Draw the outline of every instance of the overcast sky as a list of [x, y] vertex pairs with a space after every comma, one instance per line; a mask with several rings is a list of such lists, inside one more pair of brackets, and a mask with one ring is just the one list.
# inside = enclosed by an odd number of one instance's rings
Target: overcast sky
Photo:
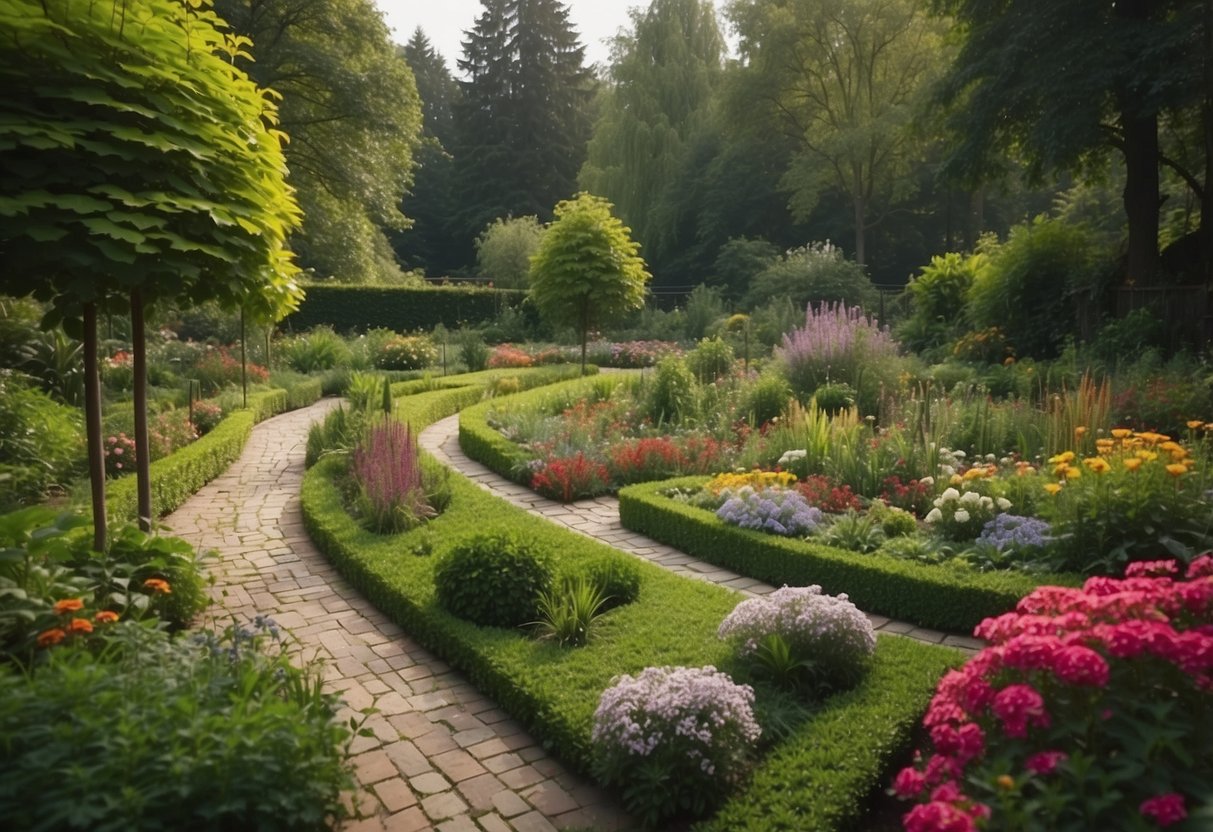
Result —
[[[462, 56], [461, 41], [465, 30], [471, 29], [482, 8], [479, 0], [374, 0], [382, 11], [395, 41], [405, 43], [419, 25], [431, 42], [446, 60], [448, 67], [453, 73], [457, 71], [456, 60]], [[586, 64], [607, 63], [610, 51], [605, 41], [629, 23], [628, 8], [642, 4], [633, 0], [564, 0], [570, 11], [570, 19], [586, 49]]]

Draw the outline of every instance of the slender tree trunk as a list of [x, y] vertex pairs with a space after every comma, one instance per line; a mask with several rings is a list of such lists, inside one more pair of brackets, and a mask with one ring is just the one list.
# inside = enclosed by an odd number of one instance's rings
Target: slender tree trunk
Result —
[[85, 378], [85, 415], [88, 459], [94, 529], [94, 549], [99, 552], [105, 551], [107, 544], [107, 526], [105, 488], [105, 467], [101, 420], [101, 392], [98, 359], [97, 310], [94, 303], [84, 304], [83, 317], [84, 330], [83, 337]]
[[152, 531], [152, 511], [150, 477], [150, 448], [147, 413], [147, 386], [146, 341], [144, 306], [140, 290], [134, 289], [131, 295], [131, 323], [132, 327], [134, 419], [138, 514], [138, 525], [144, 531]]
[[1130, 105], [1122, 107], [1122, 121], [1124, 132], [1124, 154], [1126, 165], [1126, 183], [1123, 196], [1128, 225], [1128, 246], [1126, 282], [1141, 285], [1148, 285], [1153, 282], [1158, 268], [1159, 246], [1159, 206], [1160, 194], [1158, 160], [1159, 152], [1157, 115], [1142, 116], [1131, 113]]
[[853, 199], [855, 230], [855, 260], [862, 267], [866, 262], [866, 242], [865, 238], [866, 210], [865, 199], [857, 193]]
[[242, 403], [242, 408], [247, 408], [247, 395], [248, 391], [247, 376], [247, 360], [246, 337], [245, 312], [241, 307], [240, 317], [241, 369]]

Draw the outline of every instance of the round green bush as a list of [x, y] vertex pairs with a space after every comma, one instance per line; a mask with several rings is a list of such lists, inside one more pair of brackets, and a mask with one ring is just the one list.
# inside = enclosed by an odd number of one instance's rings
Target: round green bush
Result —
[[434, 573], [438, 602], [451, 614], [480, 625], [511, 628], [535, 621], [537, 615], [536, 605], [540, 593], [548, 589], [553, 581], [548, 558], [514, 535], [502, 533], [486, 533], [476, 535], [457, 545], [441, 560]]
[[696, 382], [684, 359], [674, 356], [670, 356], [658, 362], [648, 401], [647, 412], [656, 423], [677, 423], [694, 412], [696, 397]]
[[757, 427], [782, 415], [792, 397], [792, 390], [787, 380], [782, 374], [775, 372], [766, 372], [746, 390], [744, 397], [744, 410], [750, 415], [753, 425]]
[[841, 383], [827, 383], [818, 387], [813, 394], [813, 399], [820, 410], [831, 415], [835, 415], [855, 406], [857, 399], [857, 393], [849, 384]]
[[687, 357], [688, 369], [703, 383], [709, 383], [723, 376], [728, 375], [733, 366], [735, 358], [732, 346], [719, 338], [704, 338]]
[[605, 555], [578, 564], [569, 574], [570, 578], [582, 577], [588, 582], [600, 590], [606, 599], [603, 605], [604, 610], [632, 603], [636, 600], [640, 593], [641, 576], [639, 567], [633, 560], [617, 555]]

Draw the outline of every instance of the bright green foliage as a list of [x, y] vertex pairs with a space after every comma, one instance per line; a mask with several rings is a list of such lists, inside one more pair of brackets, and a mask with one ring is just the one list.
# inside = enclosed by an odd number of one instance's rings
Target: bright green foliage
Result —
[[702, 339], [686, 358], [687, 367], [701, 383], [711, 383], [720, 377], [728, 375], [732, 371], [735, 357], [732, 346], [726, 341], [716, 337]]
[[20, 504], [41, 500], [49, 486], [66, 484], [78, 470], [83, 451], [84, 439], [79, 410], [57, 402], [40, 390], [32, 389], [19, 377], [0, 371], [0, 511], [10, 510]]
[[539, 617], [535, 624], [536, 631], [540, 638], [549, 639], [562, 646], [582, 646], [589, 641], [592, 625], [604, 610], [607, 598], [600, 587], [584, 578], [574, 578], [540, 594], [537, 606]]
[[279, 93], [282, 128], [292, 139], [285, 149], [291, 185], [296, 189], [304, 215], [302, 229], [291, 239], [302, 266], [312, 269], [318, 277], [360, 282], [380, 277], [400, 279], [400, 271], [383, 230], [408, 226], [399, 208], [411, 178], [414, 151], [421, 129], [421, 108], [413, 74], [391, 41], [389, 31], [372, 0], [216, 0], [216, 9], [239, 34], [252, 39], [251, 55], [237, 62], [258, 84]]
[[912, 300], [913, 308], [912, 317], [899, 328], [898, 333], [902, 341], [915, 350], [919, 350], [954, 340], [967, 317], [967, 305], [968, 293], [980, 274], [987, 268], [989, 260], [984, 253], [967, 256], [952, 252], [933, 257], [928, 265], [923, 267], [919, 275], [911, 279], [906, 288]]
[[786, 299], [802, 310], [809, 304], [818, 304], [824, 302], [841, 302], [851, 306], [860, 306], [867, 310], [875, 310], [877, 294], [862, 265], [847, 258], [839, 247], [826, 243], [813, 244], [790, 250], [768, 267], [757, 274], [751, 283], [746, 302], [753, 308], [776, 299]]
[[646, 281], [650, 278], [636, 243], [631, 240], [629, 229], [611, 213], [611, 204], [603, 198], [582, 192], [574, 199], [560, 202], [555, 208], [555, 220], [549, 228], [531, 264], [531, 295], [542, 316], [558, 324], [571, 325], [581, 338], [583, 366], [589, 329], [610, 322], [628, 312], [643, 308]]
[[526, 289], [531, 258], [536, 252], [543, 238], [544, 230], [537, 217], [533, 216], [498, 218], [488, 225], [476, 240], [477, 270], [480, 276], [491, 281], [495, 287], [515, 289]]
[[989, 266], [977, 273], [969, 293], [971, 320], [976, 327], [999, 327], [1018, 355], [1042, 359], [1056, 357], [1067, 336], [1073, 336], [1074, 311], [1069, 296], [1087, 287], [1093, 278], [1097, 260], [1090, 233], [1083, 229], [1038, 217], [1034, 221], [1014, 227], [1005, 243], [991, 248]]
[[552, 580], [549, 557], [518, 536], [497, 532], [479, 534], [456, 545], [435, 569], [434, 580], [438, 602], [451, 614], [480, 625], [503, 627], [516, 627], [535, 620], [541, 595], [549, 590]]
[[615, 59], [610, 71], [611, 87], [604, 95], [601, 110], [578, 181], [584, 189], [610, 198], [646, 250], [650, 262], [668, 262], [693, 240], [694, 227], [687, 228], [686, 216], [697, 209], [682, 181], [686, 167], [701, 175], [694, 147], [713, 126], [710, 117], [722, 71], [724, 47], [712, 3], [707, 0], [652, 0], [647, 10], [633, 9], [633, 31], [620, 36], [615, 43]]
[[685, 360], [677, 356], [667, 356], [657, 363], [651, 387], [645, 397], [646, 414], [656, 423], [678, 424], [694, 414], [697, 408], [697, 386], [694, 374], [689, 369]]
[[745, 66], [741, 82], [751, 98], [762, 103], [769, 121], [795, 143], [796, 153], [783, 184], [792, 191], [792, 212], [806, 219], [828, 191], [843, 195], [852, 207], [856, 261], [866, 263], [866, 233], [911, 184], [906, 172], [921, 150], [909, 127], [915, 108], [945, 60], [941, 22], [929, 18], [916, 0], [734, 0], [727, 9], [740, 35], [740, 47]]
[[731, 238], [720, 247], [713, 265], [713, 272], [708, 282], [713, 285], [720, 286], [724, 294], [731, 299], [738, 299], [745, 294], [752, 279], [776, 262], [781, 254], [779, 248], [768, 240], [737, 237]]
[[248, 40], [219, 31], [222, 24], [206, 3], [149, 0], [135, 4], [1, 0], [0, 59], [0, 177], [6, 184], [0, 203], [0, 243], [6, 259], [0, 289], [19, 296], [31, 292], [53, 304], [52, 318], [75, 317], [83, 304], [113, 305], [138, 287], [147, 302], [184, 296], [194, 303], [213, 298], [230, 307], [240, 305], [256, 317], [277, 318], [294, 304], [299, 293], [292, 280], [296, 270], [283, 243], [300, 216], [287, 185], [275, 104], [232, 61], [247, 54]]

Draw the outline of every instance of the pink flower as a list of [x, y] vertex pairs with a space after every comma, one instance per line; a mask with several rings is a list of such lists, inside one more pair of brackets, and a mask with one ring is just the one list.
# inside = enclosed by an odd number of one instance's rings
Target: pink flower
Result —
[[1144, 577], [1164, 577], [1178, 574], [1178, 566], [1176, 560], [1145, 561], [1130, 563], [1125, 570], [1125, 578]]
[[994, 696], [992, 709], [1002, 722], [1007, 735], [1013, 738], [1022, 738], [1026, 736], [1029, 723], [1038, 727], [1047, 727], [1050, 723], [1050, 719], [1045, 709], [1043, 699], [1038, 691], [1028, 685], [1017, 684], [1009, 686]]
[[1160, 827], [1166, 827], [1184, 820], [1187, 816], [1184, 797], [1180, 794], [1172, 792], [1147, 799], [1140, 804], [1139, 811], [1145, 817], [1153, 820]]
[[1204, 577], [1213, 576], [1213, 554], [1206, 552], [1195, 559], [1189, 564], [1186, 576], [1190, 580], [1200, 577]]
[[1057, 751], [1044, 751], [1033, 755], [1026, 760], [1025, 767], [1035, 774], [1045, 776], [1053, 773], [1058, 765], [1069, 757], [1065, 752]]
[[899, 772], [893, 783], [893, 789], [900, 798], [912, 798], [922, 792], [925, 786], [925, 778], [915, 767], [906, 767]]
[[966, 812], [950, 803], [936, 801], [918, 805], [903, 817], [904, 832], [973, 832], [976, 828], [973, 818]]
[[1069, 684], [1098, 687], [1107, 686], [1110, 672], [1107, 662], [1099, 653], [1087, 647], [1079, 646], [1069, 646], [1063, 648], [1053, 656], [1052, 670], [1061, 680]]
[[1062, 649], [1062, 642], [1056, 636], [1017, 635], [1006, 643], [1003, 655], [1005, 665], [1016, 669], [1027, 670], [1047, 668], [1053, 665], [1056, 657]]

